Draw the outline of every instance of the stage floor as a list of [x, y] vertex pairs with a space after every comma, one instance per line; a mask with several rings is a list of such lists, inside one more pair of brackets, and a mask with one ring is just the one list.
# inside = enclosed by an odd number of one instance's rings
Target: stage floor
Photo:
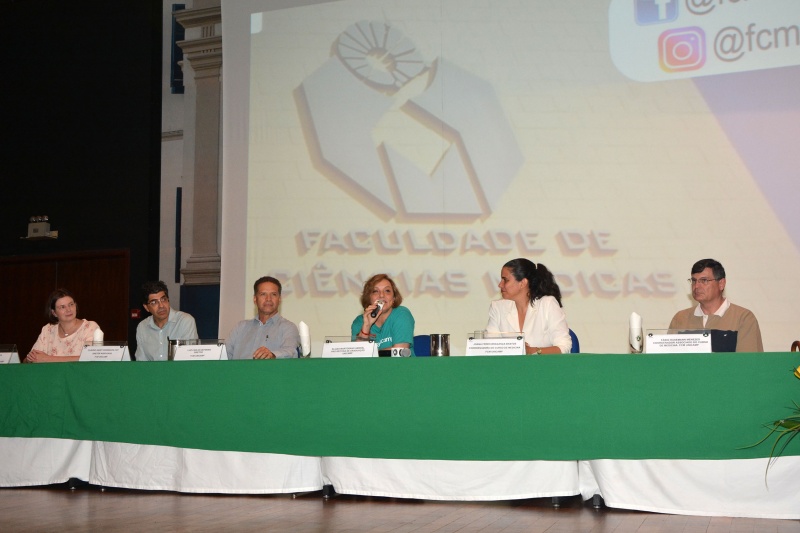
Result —
[[323, 500], [319, 491], [297, 495], [240, 496], [230, 495], [201, 495], [115, 489], [102, 490], [93, 486], [83, 486], [71, 491], [64, 485], [46, 487], [0, 489], [0, 530], [19, 532], [65, 531], [267, 531], [271, 533], [288, 532], [460, 532], [616, 532], [665, 533], [669, 532], [716, 533], [739, 531], [781, 533], [800, 533], [800, 521], [741, 518], [666, 515], [604, 508], [597, 510], [577, 497], [566, 499], [560, 509], [553, 509], [550, 498], [497, 502], [441, 502], [338, 495], [329, 501]]

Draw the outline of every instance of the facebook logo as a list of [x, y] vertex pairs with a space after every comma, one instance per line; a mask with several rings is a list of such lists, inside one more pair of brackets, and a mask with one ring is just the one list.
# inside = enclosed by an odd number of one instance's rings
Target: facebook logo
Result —
[[647, 25], [663, 23], [675, 21], [678, 15], [678, 8], [679, 0], [634, 0], [635, 10], [635, 17], [637, 25]]

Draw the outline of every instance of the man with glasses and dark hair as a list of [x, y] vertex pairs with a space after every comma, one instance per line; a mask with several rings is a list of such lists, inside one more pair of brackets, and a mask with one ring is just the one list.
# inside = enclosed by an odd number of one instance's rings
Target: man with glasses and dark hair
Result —
[[[711, 259], [703, 259], [693, 265], [689, 282], [694, 300], [698, 302], [699, 306], [680, 311], [672, 319], [669, 328], [680, 330], [705, 329], [737, 332], [736, 352], [763, 352], [762, 339], [758, 323], [753, 313], [749, 310], [731, 303], [723, 294], [726, 283], [726, 276], [724, 268], [718, 261]], [[712, 345], [715, 340], [712, 334]]]
[[152, 315], [139, 323], [136, 334], [137, 348], [135, 354], [135, 360], [159, 361], [168, 359], [169, 339], [188, 340], [198, 339], [195, 321], [193, 317], [187, 313], [173, 310], [170, 305], [167, 285], [162, 281], [148, 281], [143, 284], [141, 291], [144, 309]]
[[257, 317], [247, 320], [240, 321], [232, 330], [226, 341], [227, 354], [229, 359], [263, 359], [292, 358], [298, 355], [297, 348], [300, 343], [299, 331], [296, 325], [279, 314], [281, 299], [282, 287], [279, 280], [270, 276], [265, 276], [258, 279], [254, 284], [254, 291], [253, 302], [257, 309]]

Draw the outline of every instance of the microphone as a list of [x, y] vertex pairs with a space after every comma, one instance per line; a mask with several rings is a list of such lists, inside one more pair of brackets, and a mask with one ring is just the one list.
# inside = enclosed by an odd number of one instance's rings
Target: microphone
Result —
[[300, 343], [301, 357], [309, 356], [311, 352], [311, 345], [309, 327], [305, 322], [301, 321], [298, 325], [298, 330], [300, 339]]
[[642, 318], [641, 316], [634, 312], [630, 315], [629, 326], [629, 346], [632, 353], [642, 353], [643, 351]]
[[384, 308], [385, 303], [384, 301], [379, 299], [374, 303], [378, 306], [370, 313], [370, 317], [375, 318], [379, 315], [382, 310], [383, 306]]
[[411, 350], [408, 348], [392, 348], [391, 352], [391, 356], [394, 357], [410, 357], [411, 355]]

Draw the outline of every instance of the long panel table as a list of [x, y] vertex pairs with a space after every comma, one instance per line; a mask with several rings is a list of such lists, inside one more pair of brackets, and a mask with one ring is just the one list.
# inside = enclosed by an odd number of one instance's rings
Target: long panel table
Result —
[[[747, 473], [766, 463], [771, 444], [745, 448], [765, 435], [764, 423], [789, 414], [787, 407], [800, 396], [800, 382], [792, 374], [797, 354], [644, 355], [576, 354], [570, 356], [364, 359], [340, 360], [316, 359], [138, 364], [89, 363], [50, 365], [5, 365], [0, 368], [0, 436], [3, 443], [31, 439], [91, 441], [90, 472], [100, 484], [192, 491], [197, 490], [259, 492], [313, 490], [330, 481], [338, 491], [436, 499], [489, 499], [599, 493], [613, 506], [639, 508], [621, 496], [619, 484], [634, 487], [643, 476], [667, 476], [693, 466], [700, 479], [674, 475], [679, 484], [692, 483], [711, 495], [722, 477], [707, 468], [719, 463]], [[800, 491], [800, 482], [781, 472], [800, 455], [799, 438], [770, 471], [769, 485]], [[656, 504], [647, 509], [696, 514], [731, 514], [728, 501], [698, 509]], [[262, 480], [274, 472], [277, 483], [248, 481], [246, 475], [221, 482], [215, 472], [230, 472], [232, 464]], [[780, 507], [762, 508], [769, 517], [800, 517], [796, 505], [786, 510], [774, 491], [765, 491]], [[763, 474], [749, 479], [749, 495], [765, 484]], [[628, 463], [641, 466], [655, 464], [663, 469], [629, 473]], [[172, 473], [172, 479], [160, 482], [154, 462]], [[0, 484], [8, 483], [8, 465], [1, 461]], [[647, 491], [675, 491], [669, 484], [651, 485]]]

